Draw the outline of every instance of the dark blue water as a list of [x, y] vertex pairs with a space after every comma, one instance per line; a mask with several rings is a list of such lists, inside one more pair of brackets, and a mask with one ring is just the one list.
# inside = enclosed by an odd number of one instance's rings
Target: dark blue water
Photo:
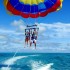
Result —
[[0, 70], [70, 70], [70, 54], [68, 53], [39, 53], [41, 54], [37, 53], [33, 54], [32, 52], [31, 54], [25, 53], [19, 53], [14, 57], [13, 58], [14, 53], [0, 53]]

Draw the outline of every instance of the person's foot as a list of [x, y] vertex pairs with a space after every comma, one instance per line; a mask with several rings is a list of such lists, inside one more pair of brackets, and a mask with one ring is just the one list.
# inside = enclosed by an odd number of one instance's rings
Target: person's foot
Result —
[[32, 44], [33, 43], [30, 43], [30, 48]]

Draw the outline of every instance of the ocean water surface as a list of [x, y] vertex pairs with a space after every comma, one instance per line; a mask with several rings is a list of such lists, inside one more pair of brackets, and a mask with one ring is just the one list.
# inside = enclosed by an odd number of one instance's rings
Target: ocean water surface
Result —
[[16, 54], [15, 58], [14, 56], [13, 58], [14, 53], [0, 53], [0, 70], [70, 70], [70, 54], [68, 53], [20, 53]]

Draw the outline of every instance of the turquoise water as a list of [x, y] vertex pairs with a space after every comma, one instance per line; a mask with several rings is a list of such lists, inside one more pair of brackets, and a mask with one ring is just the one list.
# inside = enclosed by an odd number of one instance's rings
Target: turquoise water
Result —
[[70, 54], [69, 53], [65, 54], [67, 53], [39, 53], [41, 54], [37, 53], [33, 54], [34, 53], [29, 54], [25, 53], [19, 53], [14, 57], [13, 58], [14, 53], [0, 53], [0, 70], [70, 70]]

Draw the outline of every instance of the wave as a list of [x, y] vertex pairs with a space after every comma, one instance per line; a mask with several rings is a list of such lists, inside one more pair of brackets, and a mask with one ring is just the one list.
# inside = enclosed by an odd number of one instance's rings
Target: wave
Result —
[[32, 62], [32, 70], [52, 70], [52, 68], [51, 68], [53, 64], [54, 63], [44, 64], [40, 61], [41, 62], [33, 61]]
[[52, 70], [51, 67], [53, 64], [54, 63], [50, 63], [46, 65], [44, 65], [38, 69], [36, 70]]
[[14, 64], [17, 60], [28, 57], [26, 56], [16, 56], [18, 57], [13, 57], [9, 59], [4, 62], [5, 65], [8, 65], [8, 67], [2, 67], [1, 70], [11, 70], [11, 66], [10, 68], [9, 66]]
[[[30, 55], [28, 56], [21, 56], [13, 57], [5, 61], [4, 61], [3, 65], [0, 66], [2, 66], [1, 69], [2, 70], [11, 70], [12, 67], [18, 68], [22, 68], [22, 70], [25, 66], [19, 66], [21, 65], [18, 66], [17, 64], [17, 66], [13, 64], [18, 60], [24, 58], [26, 58], [30, 56], [40, 56], [38, 55]], [[31, 70], [53, 70], [52, 67], [53, 63], [45, 64], [44, 64], [40, 61], [36, 61], [32, 60], [30, 61], [29, 61], [31, 66]], [[27, 68], [28, 67], [26, 67], [26, 68]]]

